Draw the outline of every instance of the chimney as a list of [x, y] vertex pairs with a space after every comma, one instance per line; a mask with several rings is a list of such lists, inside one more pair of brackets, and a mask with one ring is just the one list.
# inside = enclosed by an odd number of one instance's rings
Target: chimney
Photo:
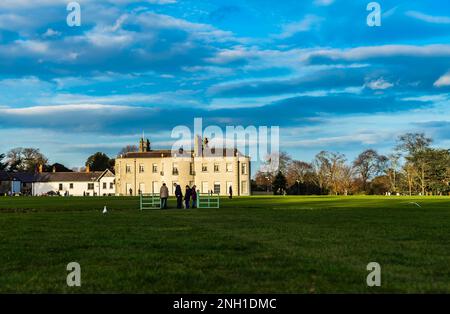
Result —
[[86, 173], [90, 173], [90, 166], [88, 165], [86, 165], [86, 171], [85, 169]]
[[38, 172], [41, 173], [43, 172], [43, 165], [41, 164], [39, 164], [38, 168]]
[[56, 173], [56, 166], [53, 166], [52, 172], [55, 173]]
[[145, 151], [144, 138], [141, 138], [139, 144], [139, 152], [143, 152]]

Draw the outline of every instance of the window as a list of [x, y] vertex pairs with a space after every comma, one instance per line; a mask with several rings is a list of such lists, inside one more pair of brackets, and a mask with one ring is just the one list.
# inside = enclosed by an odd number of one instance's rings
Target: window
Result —
[[207, 164], [202, 164], [202, 172], [207, 172], [208, 171], [208, 167]]
[[139, 173], [144, 173], [145, 167], [144, 169], [144, 164], [140, 164], [139, 167]]
[[214, 194], [220, 194], [220, 182], [215, 182], [214, 185]]
[[110, 182], [110, 189], [113, 189], [114, 187], [114, 183], [112, 182]]
[[103, 184], [103, 189], [107, 189], [107, 184], [105, 181]]
[[74, 188], [74, 184], [72, 183], [69, 184], [69, 189], [73, 189]]
[[131, 173], [131, 167], [128, 163], [126, 166], [126, 173]]
[[242, 181], [241, 193], [243, 194], [247, 194], [248, 192], [247, 185], [247, 181]]
[[215, 163], [214, 166], [214, 172], [219, 172], [220, 170], [219, 171], [220, 167], [218, 163]]
[[226, 171], [228, 172], [232, 172], [233, 171], [233, 167], [232, 163], [227, 163], [226, 166]]
[[157, 164], [153, 164], [152, 167], [152, 171], [153, 173], [157, 173], [158, 171], [158, 169]]
[[247, 165], [248, 164], [244, 163], [242, 165], [242, 174], [245, 175], [246, 175], [248, 170], [247, 169]]
[[88, 183], [88, 190], [94, 190], [94, 183]]
[[174, 175], [178, 175], [179, 173], [178, 169], [178, 165], [175, 163], [173, 163], [172, 170], [172, 174]]
[[160, 193], [160, 183], [157, 181], [153, 181], [152, 184], [152, 193]]
[[202, 181], [202, 193], [209, 193], [208, 182], [204, 181], [203, 183]]
[[59, 186], [59, 191], [62, 191], [63, 189], [63, 184], [60, 183]]

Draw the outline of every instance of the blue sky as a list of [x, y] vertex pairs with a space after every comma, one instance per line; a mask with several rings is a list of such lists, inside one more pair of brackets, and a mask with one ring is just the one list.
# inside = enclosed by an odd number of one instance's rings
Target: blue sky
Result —
[[150, 138], [154, 147], [171, 147], [171, 129], [179, 124], [193, 127], [193, 117], [202, 117], [205, 125], [280, 126], [281, 148], [296, 158], [309, 161], [320, 150], [340, 151], [350, 159], [363, 150], [370, 147], [389, 154], [398, 135], [405, 132], [425, 132], [434, 138], [437, 146], [450, 147], [450, 3], [446, 1], [378, 1], [382, 8], [382, 27], [368, 27], [366, 6], [371, 1], [317, 0], [294, 1], [254, 0], [151, 0], [141, 1], [119, 0], [80, 0], [82, 24], [79, 28], [66, 25], [66, 0], [1, 0], [0, 8], [0, 153], [17, 146], [38, 147], [54, 162], [61, 162], [70, 167], [81, 166], [89, 155], [101, 150], [113, 156], [125, 145], [136, 143], [143, 130]]

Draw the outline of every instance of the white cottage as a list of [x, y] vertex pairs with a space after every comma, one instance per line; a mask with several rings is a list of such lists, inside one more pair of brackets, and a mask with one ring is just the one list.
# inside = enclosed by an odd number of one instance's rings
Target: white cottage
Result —
[[60, 195], [79, 196], [108, 196], [115, 195], [115, 175], [109, 169], [102, 172], [61, 172], [39, 173], [35, 174], [31, 189], [31, 195], [36, 196], [43, 195], [52, 192], [59, 193]]

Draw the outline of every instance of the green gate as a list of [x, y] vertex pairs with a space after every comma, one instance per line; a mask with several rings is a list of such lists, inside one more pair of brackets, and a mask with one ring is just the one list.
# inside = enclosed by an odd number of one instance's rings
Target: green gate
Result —
[[220, 208], [220, 199], [219, 194], [203, 193], [199, 193], [198, 191], [197, 196], [197, 207], [200, 208]]
[[140, 194], [140, 210], [153, 209], [161, 209], [161, 203], [160, 194], [158, 193], [154, 193], [150, 194]]

